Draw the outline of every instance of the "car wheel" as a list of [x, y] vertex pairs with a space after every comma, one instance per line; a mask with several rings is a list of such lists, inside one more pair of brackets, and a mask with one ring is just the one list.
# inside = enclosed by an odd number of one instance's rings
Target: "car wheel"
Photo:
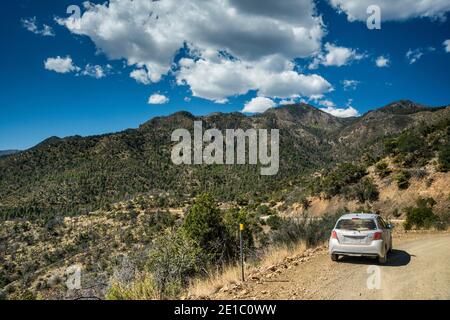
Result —
[[385, 248], [385, 252], [384, 256], [379, 256], [378, 258], [378, 262], [381, 264], [385, 264], [387, 261], [388, 250], [389, 249]]
[[336, 262], [337, 261], [338, 261], [339, 256], [336, 254], [331, 254], [331, 260]]

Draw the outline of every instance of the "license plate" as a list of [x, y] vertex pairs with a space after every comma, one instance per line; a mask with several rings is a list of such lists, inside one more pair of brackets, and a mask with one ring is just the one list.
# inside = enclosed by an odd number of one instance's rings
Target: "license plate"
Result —
[[363, 242], [363, 239], [359, 238], [352, 238], [348, 237], [346, 240], [347, 243], [354, 244], [359, 244]]

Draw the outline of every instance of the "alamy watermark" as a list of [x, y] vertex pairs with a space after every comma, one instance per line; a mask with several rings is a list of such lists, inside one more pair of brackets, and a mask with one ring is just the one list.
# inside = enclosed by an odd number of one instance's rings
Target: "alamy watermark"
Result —
[[372, 265], [367, 268], [367, 274], [369, 274], [369, 275], [366, 282], [367, 288], [370, 290], [377, 290], [381, 289], [381, 268], [378, 266]]
[[72, 265], [67, 268], [65, 272], [66, 276], [67, 274], [67, 279], [65, 283], [68, 289], [71, 290], [79, 290], [82, 288], [81, 285], [81, 274], [82, 266], [77, 264], [76, 265]]
[[[186, 129], [178, 129], [173, 132], [171, 138], [173, 142], [180, 142], [173, 147], [171, 157], [173, 163], [177, 165], [185, 164], [189, 165], [194, 164], [218, 164], [220, 165], [247, 164], [247, 157], [249, 165], [261, 165], [260, 175], [277, 175], [279, 168], [279, 129], [270, 129], [270, 155], [268, 146], [269, 132], [267, 129], [248, 129], [245, 131], [241, 129], [225, 129], [225, 139], [221, 131], [217, 129], [208, 129], [203, 134], [203, 123], [200, 121], [194, 121], [194, 133], [193, 140], [190, 132]], [[248, 140], [248, 153], [246, 150]]]
[[[369, 5], [366, 10], [368, 17], [366, 21], [367, 28], [370, 30], [381, 30], [381, 10], [380, 6], [376, 5]], [[75, 29], [81, 29], [81, 10], [80, 6], [76, 5], [71, 5], [67, 7], [66, 13], [71, 16], [68, 19], [68, 23]]]
[[377, 5], [371, 5], [367, 8], [366, 13], [369, 15], [366, 22], [367, 28], [370, 30], [380, 30], [381, 28], [381, 8]]
[[70, 16], [67, 21], [68, 25], [69, 25], [74, 29], [81, 29], [81, 8], [77, 5], [71, 5], [67, 7], [66, 13]]

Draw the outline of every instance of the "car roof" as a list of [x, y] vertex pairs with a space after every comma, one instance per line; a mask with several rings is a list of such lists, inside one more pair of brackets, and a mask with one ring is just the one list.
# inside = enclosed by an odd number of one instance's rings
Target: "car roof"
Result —
[[367, 219], [374, 219], [378, 217], [379, 217], [379, 215], [374, 213], [350, 213], [349, 214], [345, 214], [339, 218], [342, 219], [350, 219], [354, 218]]

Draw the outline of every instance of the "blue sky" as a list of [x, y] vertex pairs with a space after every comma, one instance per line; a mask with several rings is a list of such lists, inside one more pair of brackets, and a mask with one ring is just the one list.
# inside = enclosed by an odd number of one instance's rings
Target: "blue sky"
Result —
[[[409, 99], [432, 106], [450, 105], [450, 55], [443, 42], [450, 38], [449, 1], [436, 1], [427, 8], [414, 8], [409, 0], [399, 0], [396, 8], [391, 8], [388, 0], [378, 0], [382, 15], [381, 30], [370, 30], [366, 27], [364, 0], [360, 0], [361, 7], [351, 6], [352, 0], [321, 1], [315, 4], [310, 0], [285, 0], [285, 6], [267, 3], [267, 8], [252, 0], [228, 1], [225, 7], [215, 0], [209, 1], [207, 5], [200, 0], [192, 1], [191, 7], [175, 9], [173, 0], [162, 0], [154, 10], [148, 2], [129, 5], [129, 0], [114, 0], [114, 5], [97, 1], [102, 7], [85, 7], [78, 1], [52, 0], [30, 1], [6, 1], [2, 9], [0, 35], [4, 44], [0, 53], [0, 149], [26, 149], [51, 136], [90, 135], [117, 131], [137, 126], [155, 116], [186, 110], [198, 115], [219, 111], [261, 111], [288, 101], [305, 101], [339, 116], [360, 114], [398, 99]], [[71, 4], [78, 4], [82, 10], [80, 20], [71, 20], [65, 10]], [[291, 31], [299, 27], [308, 32], [308, 38], [291, 36]], [[376, 60], [383, 56], [386, 66], [377, 66]], [[71, 25], [73, 21], [81, 23], [79, 30]], [[142, 8], [151, 10], [143, 16]], [[129, 75], [135, 70], [135, 78]]]

